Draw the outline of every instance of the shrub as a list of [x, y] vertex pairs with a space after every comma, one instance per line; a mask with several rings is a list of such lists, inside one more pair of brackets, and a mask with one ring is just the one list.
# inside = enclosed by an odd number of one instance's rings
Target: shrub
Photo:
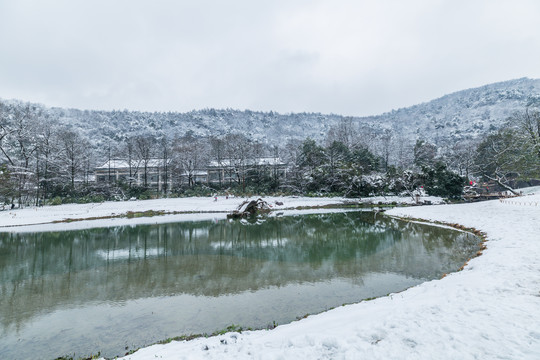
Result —
[[423, 167], [423, 172], [422, 176], [424, 181], [426, 191], [429, 195], [453, 198], [459, 198], [462, 194], [465, 183], [465, 179], [457, 174], [447, 169], [446, 164], [439, 162], [432, 167]]
[[55, 206], [57, 205], [61, 205], [62, 203], [62, 198], [59, 196], [54, 197], [51, 201], [50, 204], [51, 205]]

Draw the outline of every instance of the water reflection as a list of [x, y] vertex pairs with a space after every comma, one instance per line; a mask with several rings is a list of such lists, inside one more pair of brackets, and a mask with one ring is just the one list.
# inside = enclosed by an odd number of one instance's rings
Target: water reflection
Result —
[[[167, 307], [163, 302], [169, 303], [171, 314], [179, 306], [189, 308], [187, 304], [196, 296], [199, 307], [203, 298], [215, 307], [235, 297], [255, 307], [262, 298], [281, 298], [283, 305], [257, 321], [241, 317], [238, 313], [246, 310], [227, 307], [215, 311], [228, 313], [220, 322], [212, 319], [202, 325], [200, 312], [208, 312], [206, 308], [198, 308], [199, 316], [190, 324], [171, 323], [167, 329], [161, 329], [163, 321], [173, 315], [167, 314], [158, 322], [145, 318], [133, 320], [134, 315], [126, 314], [121, 322], [137, 322], [131, 328], [144, 328], [144, 334], [127, 334], [138, 341], [140, 346], [154, 339], [147, 336], [153, 333], [164, 338], [186, 332], [210, 331], [244, 318], [246, 326], [264, 326], [267, 322], [287, 314], [283, 321], [290, 321], [299, 315], [399, 290], [428, 279], [438, 278], [444, 273], [456, 270], [477, 250], [478, 239], [470, 235], [444, 229], [403, 222], [365, 212], [279, 217], [256, 223], [216, 221], [130, 226], [63, 232], [0, 234], [0, 320], [3, 329], [0, 344], [7, 345], [6, 356], [21, 356], [24, 341], [43, 318], [52, 319], [76, 309], [79, 316], [84, 317], [103, 311], [104, 306], [115, 315], [114, 306], [132, 307], [143, 302], [146, 310]], [[84, 331], [96, 334], [89, 352], [109, 351], [108, 356], [121, 354], [124, 344], [105, 345], [99, 333], [111, 330], [109, 324], [98, 324]], [[89, 354], [87, 348], [80, 349], [76, 335], [72, 344], [68, 344], [69, 353]], [[45, 345], [33, 339], [27, 341], [37, 349]], [[52, 333], [63, 331], [61, 323]], [[63, 354], [51, 352], [51, 357]], [[187, 322], [184, 317], [176, 322]]]

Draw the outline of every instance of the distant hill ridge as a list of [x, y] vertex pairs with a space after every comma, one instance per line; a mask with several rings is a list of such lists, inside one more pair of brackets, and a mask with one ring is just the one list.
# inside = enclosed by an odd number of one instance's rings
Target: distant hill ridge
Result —
[[388, 128], [407, 137], [425, 138], [438, 144], [468, 138], [473, 138], [490, 130], [498, 128], [506, 122], [508, 118], [518, 111], [523, 111], [530, 99], [540, 97], [540, 79], [521, 78], [512, 80], [485, 85], [480, 87], [463, 90], [446, 95], [428, 102], [393, 111], [377, 116], [362, 118], [368, 123], [380, 123], [384, 128]]
[[[374, 138], [388, 134], [412, 142], [420, 138], [442, 145], [474, 137], [500, 127], [514, 112], [523, 110], [531, 97], [540, 97], [540, 79], [521, 78], [487, 85], [481, 87], [458, 91], [428, 102], [388, 112], [377, 116], [361, 117], [348, 117], [332, 114], [304, 113], [281, 114], [274, 112], [243, 111], [228, 109], [206, 109], [183, 113], [171, 112], [105, 111], [50, 108], [40, 105], [49, 115], [56, 117], [61, 124], [78, 129], [91, 140], [94, 145], [99, 146], [110, 141], [120, 141], [127, 136], [145, 133], [157, 134], [164, 133], [170, 136], [183, 135], [189, 131], [198, 136], [218, 136], [230, 133], [242, 133], [262, 142], [275, 143], [283, 143], [288, 139], [302, 139], [309, 137], [322, 141], [331, 127], [335, 126], [346, 117], [364, 134]], [[0, 101], [9, 104], [26, 104], [19, 101]]]

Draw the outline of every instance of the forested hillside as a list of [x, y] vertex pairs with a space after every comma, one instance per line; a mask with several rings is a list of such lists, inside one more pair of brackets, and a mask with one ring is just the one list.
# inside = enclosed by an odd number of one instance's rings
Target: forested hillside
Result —
[[[230, 133], [241, 133], [255, 140], [265, 143], [283, 142], [289, 139], [302, 139], [309, 137], [318, 141], [324, 140], [330, 128], [335, 126], [344, 119], [350, 120], [354, 126], [367, 135], [387, 136], [389, 132], [392, 136], [402, 138], [413, 143], [418, 139], [425, 139], [437, 145], [445, 145], [453, 141], [473, 138], [488, 131], [498, 128], [515, 112], [523, 110], [529, 100], [540, 95], [540, 80], [522, 78], [457, 92], [426, 103], [391, 111], [378, 116], [362, 117], [346, 116], [331, 114], [306, 113], [281, 114], [273, 112], [259, 112], [250, 110], [216, 109], [195, 110], [187, 113], [167, 112], [139, 112], [126, 110], [100, 111], [54, 108], [37, 105], [42, 111], [62, 125], [80, 130], [84, 136], [94, 144], [106, 143], [110, 140], [119, 141], [133, 135], [166, 133], [170, 136], [182, 136], [191, 131], [196, 136], [220, 136]], [[4, 105], [25, 106], [24, 102], [3, 100]]]
[[[306, 113], [284, 114], [246, 110], [214, 109], [195, 110], [187, 113], [162, 112], [102, 111], [53, 108], [14, 100], [0, 100], [0, 196], [6, 201], [28, 197], [75, 196], [97, 192], [88, 187], [94, 168], [111, 159], [130, 159], [147, 164], [150, 159], [159, 159], [175, 178], [176, 192], [195, 185], [191, 177], [213, 160], [238, 159], [243, 168], [230, 171], [236, 175], [236, 185], [245, 191], [249, 184], [254, 191], [321, 192], [352, 196], [388, 192], [411, 191], [420, 183], [447, 188], [443, 191], [431, 190], [442, 195], [459, 194], [461, 180], [452, 178], [451, 173], [466, 179], [489, 179], [505, 185], [510, 180], [526, 180], [538, 178], [539, 131], [538, 110], [540, 95], [540, 80], [522, 78], [457, 92], [429, 102], [370, 117], [354, 117], [330, 114]], [[283, 180], [264, 178], [263, 173], [245, 165], [260, 157], [278, 157], [289, 165], [288, 178]], [[128, 181], [126, 192], [133, 193], [133, 180]], [[110, 197], [111, 188], [96, 190]], [[187, 185], [181, 182], [186, 173], [188, 178]], [[445, 185], [436, 184], [444, 179]]]

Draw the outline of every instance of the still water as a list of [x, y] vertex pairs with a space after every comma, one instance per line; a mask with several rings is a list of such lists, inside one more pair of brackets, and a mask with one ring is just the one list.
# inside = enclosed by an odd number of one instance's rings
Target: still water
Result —
[[129, 350], [182, 334], [209, 333], [232, 324], [255, 328], [290, 322], [308, 313], [316, 313], [341, 305], [398, 291], [456, 270], [478, 250], [479, 239], [472, 235], [451, 230], [403, 222], [369, 212], [339, 213], [275, 217], [251, 222], [223, 220], [115, 227], [75, 231], [31, 233], [0, 233], [0, 359], [54, 358], [61, 355], [82, 356], [101, 352], [102, 357], [121, 355]]

